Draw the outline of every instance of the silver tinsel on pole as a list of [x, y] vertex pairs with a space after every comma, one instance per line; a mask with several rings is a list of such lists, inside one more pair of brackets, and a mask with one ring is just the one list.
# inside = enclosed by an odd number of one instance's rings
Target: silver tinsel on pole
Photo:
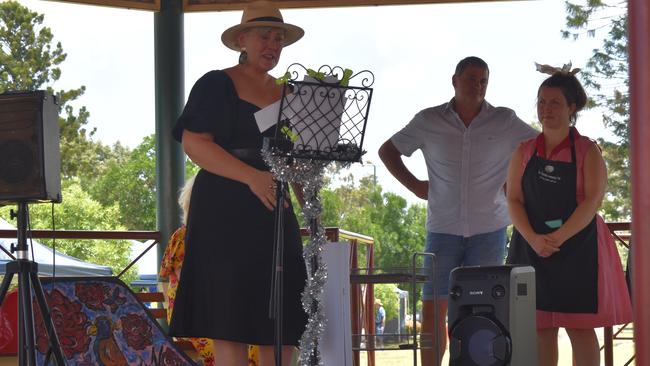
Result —
[[[296, 63], [289, 66], [285, 75], [276, 81], [284, 85], [275, 134], [274, 147], [266, 145], [261, 154], [277, 180], [302, 185], [304, 202], [303, 215], [310, 228], [310, 241], [304, 248], [303, 253], [307, 268], [307, 281], [302, 297], [302, 304], [308, 316], [308, 321], [300, 342], [299, 366], [323, 366], [320, 350], [327, 320], [324, 313], [324, 288], [327, 278], [327, 269], [322, 260], [322, 253], [327, 240], [320, 218], [321, 208], [319, 192], [323, 185], [324, 168], [334, 160], [344, 168], [353, 162], [360, 162], [363, 154], [363, 141], [374, 80], [372, 72], [364, 70], [355, 74], [350, 69], [334, 66], [323, 65], [315, 71]], [[349, 85], [354, 78], [360, 85], [355, 86]], [[302, 81], [297, 80], [302, 76]]]
[[319, 366], [323, 365], [319, 348], [325, 330], [326, 320], [323, 307], [324, 288], [327, 278], [327, 269], [322, 260], [322, 252], [327, 240], [324, 229], [320, 223], [321, 203], [318, 196], [319, 192], [323, 185], [324, 168], [331, 162], [328, 161], [281, 157], [273, 155], [268, 150], [263, 150], [262, 154], [265, 161], [269, 166], [277, 180], [296, 183], [302, 185], [304, 200], [303, 212], [306, 222], [310, 223], [310, 242], [304, 247], [303, 254], [307, 268], [307, 282], [302, 297], [303, 307], [308, 315], [308, 322], [300, 341], [299, 366]]

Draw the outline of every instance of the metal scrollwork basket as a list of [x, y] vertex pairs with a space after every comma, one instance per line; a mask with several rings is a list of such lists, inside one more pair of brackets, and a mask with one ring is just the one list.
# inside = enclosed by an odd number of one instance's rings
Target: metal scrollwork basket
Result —
[[275, 142], [271, 150], [274, 155], [298, 158], [350, 162], [359, 162], [364, 152], [363, 147], [364, 137], [373, 90], [374, 74], [367, 70], [352, 74], [351, 70], [325, 65], [314, 71], [296, 63], [289, 66], [285, 75], [281, 80], [284, 84], [275, 137]]

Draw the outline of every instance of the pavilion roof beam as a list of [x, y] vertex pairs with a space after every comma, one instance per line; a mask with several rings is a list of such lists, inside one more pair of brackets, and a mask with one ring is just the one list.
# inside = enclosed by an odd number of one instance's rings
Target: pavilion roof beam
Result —
[[[502, 2], [502, 0], [271, 0], [280, 8], [310, 8], [343, 7], [374, 6], [399, 5], [430, 4], [455, 3], [482, 2]], [[184, 12], [207, 11], [241, 10], [249, 1], [243, 0], [183, 0]]]
[[[375, 6], [398, 5], [430, 4], [482, 2], [522, 1], [524, 0], [269, 0], [276, 3], [279, 8], [309, 8], [342, 7]], [[218, 11], [240, 10], [253, 0], [178, 0], [183, 2], [183, 12]], [[160, 11], [160, 0], [48, 0], [66, 3], [73, 3], [94, 5], [123, 8], [156, 11]]]

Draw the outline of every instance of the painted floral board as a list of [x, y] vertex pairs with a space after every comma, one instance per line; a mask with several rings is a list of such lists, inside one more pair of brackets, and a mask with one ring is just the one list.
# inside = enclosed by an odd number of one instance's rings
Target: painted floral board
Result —
[[[91, 366], [148, 366], [195, 365], [166, 335], [159, 325], [131, 290], [120, 280], [115, 277], [61, 277], [54, 282], [50, 277], [42, 279], [45, 295], [64, 356], [68, 365]], [[34, 303], [37, 364], [43, 365], [49, 345], [43, 321], [36, 303]]]

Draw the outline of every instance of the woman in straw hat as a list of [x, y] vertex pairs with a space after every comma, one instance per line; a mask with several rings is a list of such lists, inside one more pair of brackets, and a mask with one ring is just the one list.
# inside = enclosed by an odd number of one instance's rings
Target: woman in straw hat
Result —
[[[273, 365], [274, 323], [267, 314], [271, 288], [276, 192], [274, 178], [259, 154], [264, 138], [275, 136], [274, 127], [260, 134], [253, 114], [280, 99], [283, 90], [268, 73], [277, 65], [282, 49], [300, 39], [304, 33], [301, 28], [284, 22], [281, 13], [270, 2], [253, 2], [244, 10], [241, 23], [226, 30], [222, 35], [222, 41], [227, 47], [240, 53], [238, 65], [222, 70], [210, 71], [198, 80], [192, 89], [186, 105], [173, 131], [174, 138], [182, 143], [186, 153], [201, 169], [195, 179], [188, 215], [185, 256], [170, 326], [170, 335], [212, 338], [214, 342], [216, 365], [247, 365], [247, 345], [260, 345], [260, 365]], [[307, 279], [298, 224], [289, 201], [284, 208], [284, 285], [283, 363], [288, 365], [306, 324], [306, 315], [302, 307], [300, 295]]]

